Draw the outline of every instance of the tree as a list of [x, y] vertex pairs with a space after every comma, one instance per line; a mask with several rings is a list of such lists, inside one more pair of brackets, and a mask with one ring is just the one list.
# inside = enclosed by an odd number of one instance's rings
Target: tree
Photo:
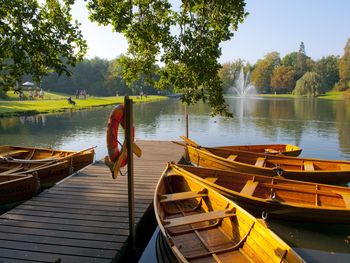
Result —
[[35, 0], [2, 0], [0, 11], [0, 34], [1, 38], [0, 47], [0, 73], [1, 71], [0, 84], [2, 89], [7, 90], [25, 74], [31, 74], [36, 82], [40, 82], [41, 78], [51, 70], [53, 70], [60, 74], [64, 73], [69, 74], [68, 65], [74, 66], [77, 62], [81, 60], [86, 52], [86, 43], [82, 38], [77, 21], [73, 23], [70, 13], [73, 0], [64, 0], [62, 4], [57, 0], [47, 0], [46, 3], [39, 5], [39, 1]]
[[296, 68], [296, 72], [297, 78], [299, 78], [304, 75], [304, 74], [307, 70], [306, 66], [307, 66], [306, 62], [306, 58], [305, 47], [303, 42], [301, 42], [298, 53], [297, 52]]
[[321, 78], [317, 73], [313, 72], [306, 72], [303, 76], [303, 77], [298, 80], [294, 91], [295, 94], [301, 96], [314, 96], [314, 97], [320, 94], [320, 91], [322, 87], [321, 80]]
[[225, 92], [226, 92], [233, 86], [234, 86], [235, 79], [236, 79], [239, 73], [241, 68], [244, 67], [244, 63], [243, 60], [239, 59], [237, 60], [232, 62], [224, 63], [218, 73], [219, 77], [222, 82], [222, 85]]
[[260, 60], [257, 62], [251, 75], [251, 81], [258, 91], [263, 92], [270, 92], [271, 88], [270, 86], [272, 73], [275, 68], [279, 65], [280, 65], [280, 60], [279, 53], [275, 52], [272, 52], [265, 55], [264, 59]]
[[[124, 55], [120, 56], [120, 57], [109, 62], [109, 65], [107, 73], [105, 77], [105, 86], [108, 91], [110, 95], [129, 95], [133, 94], [138, 95], [142, 92], [145, 94], [150, 95], [158, 94], [158, 90], [157, 90], [152, 86], [148, 84], [145, 80], [145, 76], [141, 75], [139, 79], [131, 84], [128, 85], [123, 78], [123, 72], [124, 70], [123, 65], [121, 62], [125, 57]], [[159, 76], [155, 75], [152, 77], [155, 79], [159, 78]]]
[[295, 69], [296, 71], [296, 80], [297, 80], [303, 76], [307, 71], [312, 71], [312, 70], [314, 63], [311, 58], [307, 56], [305, 50], [305, 46], [303, 42], [301, 42], [298, 53], [297, 53]]
[[315, 63], [314, 68], [314, 72], [316, 72], [321, 78], [323, 89], [323, 91], [330, 91], [339, 80], [339, 73], [338, 62], [339, 58], [336, 56], [330, 55], [332, 56], [323, 57], [318, 61]]
[[[124, 0], [107, 1], [87, 0], [90, 13], [90, 19], [104, 25], [111, 24], [116, 32], [123, 33], [129, 44], [126, 59], [122, 60], [125, 68], [123, 76], [128, 83], [139, 79], [143, 73], [149, 83], [154, 83], [160, 89], [172, 89], [183, 94], [182, 100], [188, 104], [193, 104], [200, 100], [207, 101], [212, 110], [212, 114], [224, 114], [229, 115], [223, 96], [222, 84], [218, 76], [220, 65], [218, 61], [221, 54], [220, 44], [233, 36], [232, 30], [236, 30], [247, 14], [244, 10], [245, 4], [244, 0], [235, 0], [219, 1], [215, 0], [205, 1], [199, 1], [183, 0], [180, 6], [173, 7], [168, 0], [140, 0], [136, 1]], [[156, 66], [157, 62], [162, 62], [165, 66], [160, 69]], [[158, 70], [159, 80], [155, 80], [153, 76]]]
[[296, 83], [294, 78], [295, 76], [295, 70], [291, 67], [280, 65], [274, 69], [271, 79], [271, 87], [273, 92], [280, 93], [287, 93], [291, 92], [294, 88]]
[[297, 67], [297, 60], [298, 52], [292, 52], [284, 56], [281, 62], [282, 65], [288, 67], [293, 67], [291, 68], [296, 69]]
[[[70, 66], [67, 68], [71, 74], [70, 76], [60, 75], [56, 73], [52, 73], [42, 79], [42, 86], [48, 88], [53, 91], [66, 93], [71, 94], [75, 94], [76, 90], [80, 90], [85, 89], [89, 95], [90, 94], [100, 96], [113, 95], [110, 94], [105, 86], [105, 76], [107, 75], [108, 67], [108, 60], [102, 59], [96, 57], [92, 59], [85, 59], [77, 64], [75, 67]], [[115, 92], [112, 94], [115, 95]]]
[[340, 90], [345, 90], [349, 88], [350, 88], [350, 38], [349, 38], [345, 46], [344, 50], [344, 54], [339, 60], [339, 77], [340, 79], [338, 84], [337, 85], [337, 89]]

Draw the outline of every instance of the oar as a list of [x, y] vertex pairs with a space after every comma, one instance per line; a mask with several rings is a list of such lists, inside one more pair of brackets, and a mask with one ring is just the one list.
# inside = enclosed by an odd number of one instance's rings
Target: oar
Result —
[[186, 144], [190, 145], [194, 147], [198, 147], [199, 145], [197, 143], [190, 139], [184, 136], [180, 136], [181, 139], [186, 142]]
[[185, 146], [187, 145], [181, 142], [176, 141], [172, 141], [172, 143], [182, 146], [186, 147]]
[[[106, 156], [104, 162], [105, 160], [105, 164], [110, 168], [112, 175], [113, 178], [116, 179], [118, 175], [119, 171], [121, 167], [122, 160], [124, 159], [125, 155], [127, 153], [126, 144], [126, 143], [125, 140], [122, 146], [122, 150], [116, 161], [114, 162], [110, 160], [109, 156]], [[133, 152], [136, 156], [141, 157], [142, 153], [142, 151], [134, 142], [133, 145]]]
[[119, 171], [121, 167], [122, 160], [123, 160], [127, 152], [126, 149], [126, 142], [125, 140], [122, 146], [122, 150], [119, 156], [118, 155], [118, 159], [115, 162], [112, 169], [112, 175], [113, 179], [116, 179], [118, 175]]
[[93, 146], [86, 148], [77, 152], [74, 152], [73, 154], [63, 157], [56, 159], [59, 160], [61, 161], [62, 160], [68, 159], [72, 157], [80, 154], [86, 151], [88, 151], [97, 147], [98, 146]]
[[133, 146], [133, 152], [136, 156], [140, 158], [142, 154], [142, 151], [140, 147], [139, 149], [139, 147], [134, 141]]

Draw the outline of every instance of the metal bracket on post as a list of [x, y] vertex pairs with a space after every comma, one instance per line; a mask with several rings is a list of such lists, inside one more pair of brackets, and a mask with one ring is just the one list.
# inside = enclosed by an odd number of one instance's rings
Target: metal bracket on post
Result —
[[132, 133], [133, 121], [133, 101], [126, 95], [124, 99], [125, 111], [125, 137], [127, 153], [127, 163], [128, 185], [128, 193], [129, 227], [129, 234], [132, 248], [133, 252], [135, 248], [135, 221], [134, 198], [134, 175], [133, 152], [133, 137]]

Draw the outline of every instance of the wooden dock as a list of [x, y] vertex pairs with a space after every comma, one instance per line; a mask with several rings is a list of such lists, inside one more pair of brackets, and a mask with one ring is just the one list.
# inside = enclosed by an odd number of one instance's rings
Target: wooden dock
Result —
[[[117, 180], [112, 179], [109, 169], [101, 162], [87, 167], [76, 175], [72, 176], [8, 212], [0, 216], [0, 262], [60, 262], [64, 263], [73, 262], [109, 262], [113, 259], [118, 259], [125, 250], [128, 234], [128, 213], [127, 176], [118, 176]], [[136, 225], [141, 221], [143, 216], [151, 205], [156, 184], [161, 173], [164, 169], [166, 162], [171, 161], [177, 162], [184, 152], [183, 148], [170, 142], [160, 141], [138, 141], [137, 144], [143, 149], [143, 157], [134, 159], [135, 170], [135, 203]]]

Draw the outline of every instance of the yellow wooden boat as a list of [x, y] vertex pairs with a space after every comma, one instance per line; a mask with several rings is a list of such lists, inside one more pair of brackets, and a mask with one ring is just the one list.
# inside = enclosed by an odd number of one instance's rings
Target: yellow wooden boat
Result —
[[40, 188], [40, 185], [37, 176], [29, 175], [12, 175], [6, 176], [2, 175], [0, 178], [0, 205], [2, 210], [5, 205], [10, 205], [15, 203], [19, 201], [22, 201], [30, 198], [36, 194]]
[[308, 158], [302, 158], [279, 155], [272, 155], [241, 151], [237, 151], [206, 147], [195, 147], [188, 145], [186, 147], [186, 154], [188, 159], [193, 165], [226, 170], [237, 171], [268, 176], [279, 176], [290, 179], [329, 184], [340, 184], [350, 182], [350, 161], [325, 160]]
[[154, 207], [157, 220], [161, 231], [166, 238], [168, 243], [179, 262], [303, 262], [296, 252], [268, 228], [263, 221], [254, 217], [233, 202], [204, 184], [185, 174], [180, 174], [169, 165], [163, 173], [157, 185], [154, 198]]
[[50, 187], [58, 181], [92, 163], [94, 156], [94, 152], [93, 147], [88, 148], [81, 151], [69, 151], [30, 147], [8, 146], [0, 146], [0, 175], [11, 175], [36, 174], [40, 180], [42, 187]]
[[[226, 150], [240, 151], [244, 151], [260, 153], [271, 154], [281, 154], [287, 156], [299, 156], [302, 151], [302, 149], [297, 146], [289, 144], [263, 144], [259, 145], [245, 145], [223, 146], [218, 146], [213, 148], [216, 148]], [[195, 147], [200, 146], [192, 140], [184, 136], [180, 136], [186, 143], [190, 145]], [[178, 142], [173, 142], [176, 143]], [[177, 143], [180, 144], [182, 143]]]
[[89, 147], [80, 151], [73, 151], [61, 150], [46, 148], [27, 147], [19, 146], [12, 146], [7, 145], [3, 146], [0, 146], [0, 163], [4, 163], [8, 162], [15, 163], [45, 163], [54, 161], [58, 161], [69, 160], [74, 171], [80, 170], [84, 167], [93, 162], [94, 154], [94, 147]]
[[291, 180], [236, 172], [182, 165], [171, 165], [171, 168], [179, 174], [184, 174], [192, 177], [206, 184], [222, 194], [233, 200], [246, 209], [256, 215], [264, 217], [270, 216], [290, 220], [299, 220], [305, 222], [309, 222], [350, 223], [350, 188]]

